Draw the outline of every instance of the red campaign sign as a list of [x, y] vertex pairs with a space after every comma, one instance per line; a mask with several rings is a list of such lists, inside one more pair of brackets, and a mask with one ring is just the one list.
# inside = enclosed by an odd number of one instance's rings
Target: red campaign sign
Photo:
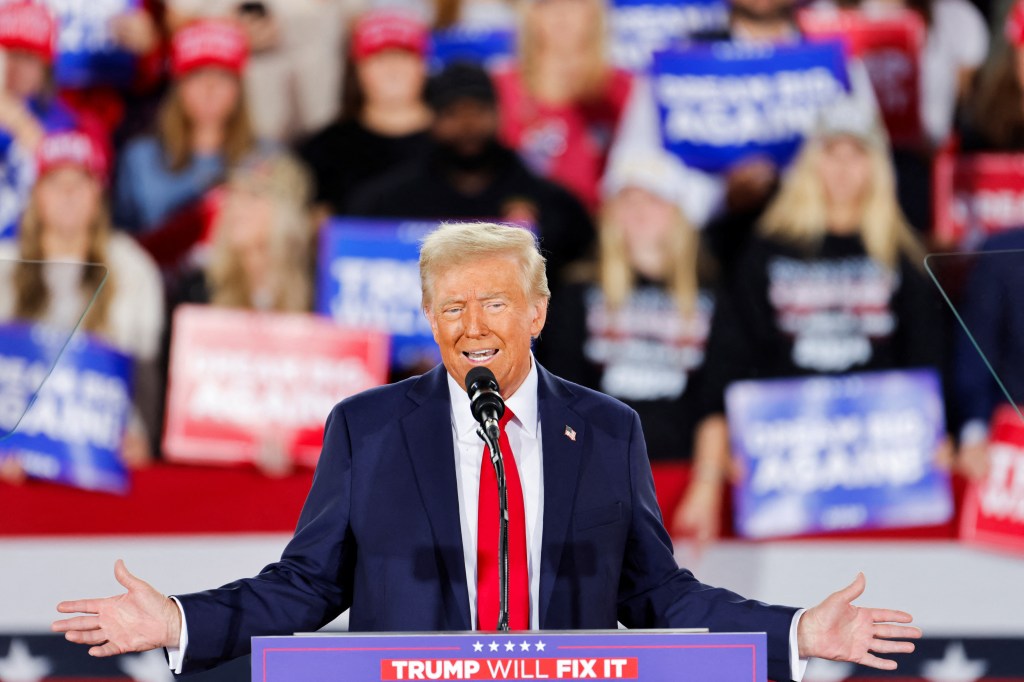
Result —
[[799, 27], [811, 39], [842, 39], [846, 44], [850, 56], [859, 58], [864, 65], [874, 88], [887, 130], [895, 146], [915, 146], [925, 140], [920, 103], [920, 57], [926, 34], [925, 21], [916, 13], [909, 10], [895, 10], [878, 15], [852, 10], [806, 9], [798, 14]]
[[634, 657], [606, 658], [488, 658], [480, 659], [468, 658], [446, 659], [385, 659], [381, 661], [381, 680], [529, 680], [634, 679], [638, 679], [638, 659]]
[[942, 245], [974, 249], [987, 237], [1007, 229], [1024, 225], [1024, 154], [981, 154], [959, 155], [946, 151], [937, 156], [934, 169], [934, 193], [935, 236]]
[[375, 331], [342, 328], [329, 320], [309, 314], [255, 312], [191, 305], [178, 307], [173, 320], [164, 451], [168, 460], [213, 463], [238, 463], [254, 461], [266, 456], [266, 449], [288, 453], [296, 463], [315, 465], [321, 447], [325, 420], [333, 405], [346, 397], [386, 382], [389, 349], [387, 336]]
[[990, 459], [990, 469], [987, 478], [979, 482], [969, 484], [966, 492], [960, 530], [961, 538], [968, 541], [1024, 552], [1024, 421], [1011, 406], [1003, 406], [997, 412], [993, 420], [989, 453]]

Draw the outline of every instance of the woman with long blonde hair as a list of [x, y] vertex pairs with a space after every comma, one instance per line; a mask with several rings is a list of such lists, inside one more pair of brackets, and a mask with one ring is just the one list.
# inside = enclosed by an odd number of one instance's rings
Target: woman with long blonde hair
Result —
[[207, 191], [223, 180], [230, 168], [258, 148], [247, 107], [241, 77], [247, 57], [246, 37], [239, 26], [227, 20], [203, 20], [187, 25], [174, 34], [172, 45], [172, 84], [159, 112], [156, 135], [140, 137], [127, 145], [120, 160], [115, 197], [115, 220], [124, 228], [143, 233], [155, 230], [174, 214], [201, 198]]
[[157, 367], [164, 322], [164, 292], [159, 272], [149, 256], [129, 237], [112, 229], [104, 195], [107, 164], [103, 147], [90, 136], [77, 130], [47, 135], [41, 142], [38, 154], [38, 178], [19, 228], [18, 240], [0, 242], [0, 260], [19, 261], [10, 271], [10, 281], [0, 282], [0, 321], [45, 322], [69, 333], [81, 321], [81, 327], [134, 359], [134, 412], [123, 442], [122, 456], [128, 464], [140, 464], [150, 459], [153, 441], [159, 434], [159, 409], [160, 384]]
[[622, 400], [638, 412], [658, 481], [658, 499], [668, 519], [689, 481], [691, 460], [710, 458], [698, 451], [715, 445], [715, 436], [725, 435], [718, 426], [705, 424], [705, 416], [722, 411], [713, 394], [709, 394], [705, 358], [717, 300], [714, 268], [702, 248], [700, 237], [681, 209], [683, 178], [679, 161], [662, 150], [622, 157], [610, 168], [603, 185], [605, 197], [601, 212], [597, 263], [581, 269], [578, 279], [553, 293], [547, 323], [537, 350], [542, 363], [558, 375]]
[[518, 58], [515, 63], [496, 72], [494, 78], [499, 97], [502, 142], [517, 150], [534, 172], [567, 186], [592, 211], [599, 203], [599, 182], [604, 172], [608, 150], [629, 96], [631, 76], [611, 65], [606, 56], [604, 0], [526, 0], [523, 5]]
[[[887, 141], [875, 114], [844, 100], [822, 113], [816, 132], [807, 140], [758, 225], [757, 232], [737, 266], [730, 296], [720, 308], [719, 323], [710, 344], [716, 348], [708, 371], [721, 383], [713, 389], [720, 396], [730, 381], [931, 367], [942, 375], [945, 329], [941, 300], [924, 272], [924, 250], [899, 208]], [[721, 496], [695, 490], [679, 511], [698, 527], [715, 528], [720, 516]], [[702, 464], [708, 487], [722, 487], [731, 465], [727, 446]], [[936, 455], [941, 462], [951, 460], [951, 445], [947, 438]]]
[[214, 225], [213, 243], [204, 267], [185, 278], [181, 300], [226, 307], [281, 312], [306, 312], [312, 307], [312, 294], [310, 245], [312, 233], [307, 203], [310, 197], [310, 182], [307, 171], [297, 162], [285, 154], [271, 154], [251, 158], [234, 170], [227, 181], [225, 199]]

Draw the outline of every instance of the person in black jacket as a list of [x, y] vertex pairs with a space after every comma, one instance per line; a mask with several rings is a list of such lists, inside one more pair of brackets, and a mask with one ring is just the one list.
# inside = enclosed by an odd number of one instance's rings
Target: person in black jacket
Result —
[[560, 270], [568, 263], [583, 256], [594, 242], [594, 230], [590, 217], [580, 202], [565, 189], [535, 175], [525, 167], [516, 154], [498, 142], [498, 114], [495, 91], [489, 76], [481, 67], [455, 62], [428, 82], [427, 100], [435, 112], [430, 145], [424, 155], [356, 189], [345, 213], [356, 216], [422, 219], [488, 219], [526, 223], [536, 228], [553, 279], [557, 282]]
[[958, 469], [971, 479], [981, 479], [988, 473], [990, 424], [995, 413], [1004, 403], [1016, 404], [1018, 411], [1024, 396], [1024, 307], [1021, 303], [1024, 296], [1024, 228], [1016, 228], [990, 237], [972, 257], [973, 261], [960, 304], [960, 318], [969, 335], [962, 328], [956, 331], [954, 347], [953, 383], [961, 425], [959, 431]]

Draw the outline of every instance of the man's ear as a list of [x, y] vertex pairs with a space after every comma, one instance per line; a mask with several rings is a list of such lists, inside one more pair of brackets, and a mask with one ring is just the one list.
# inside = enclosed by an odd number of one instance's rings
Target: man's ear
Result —
[[531, 321], [530, 334], [531, 338], [538, 338], [545, 324], [548, 308], [548, 299], [545, 297], [540, 297], [533, 303], [534, 315]]

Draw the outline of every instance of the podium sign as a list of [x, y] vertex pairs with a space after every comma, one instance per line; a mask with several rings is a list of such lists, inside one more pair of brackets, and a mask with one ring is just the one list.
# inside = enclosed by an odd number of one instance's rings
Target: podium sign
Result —
[[290, 637], [257, 637], [252, 640], [252, 682], [335, 682], [341, 678], [360, 681], [423, 680], [641, 680], [647, 682], [764, 682], [766, 678], [766, 637], [765, 633], [715, 634], [665, 630], [616, 630], [583, 632], [555, 631], [394, 634], [365, 634], [313, 635]]

